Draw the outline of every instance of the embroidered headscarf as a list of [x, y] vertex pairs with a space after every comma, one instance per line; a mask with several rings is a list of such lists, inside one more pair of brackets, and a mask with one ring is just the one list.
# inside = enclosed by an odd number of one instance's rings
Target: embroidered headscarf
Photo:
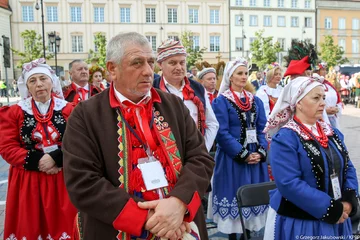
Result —
[[240, 66], [244, 66], [249, 70], [250, 70], [248, 61], [244, 58], [237, 58], [237, 59], [233, 61], [229, 61], [226, 65], [224, 71], [223, 77], [219, 90], [219, 94], [223, 93], [224, 92], [230, 88], [230, 78], [236, 69]]
[[52, 81], [53, 85], [52, 90], [55, 95], [59, 98], [64, 99], [62, 90], [60, 82], [54, 71], [52, 70], [50, 66], [45, 63], [45, 59], [44, 58], [40, 58], [32, 61], [28, 63], [23, 64], [22, 69], [23, 69], [22, 74], [17, 81], [20, 95], [22, 100], [24, 100], [30, 97], [32, 97], [31, 96], [26, 85], [27, 81], [32, 75], [37, 74], [44, 74], [48, 76]]
[[176, 41], [172, 39], [167, 39], [158, 47], [157, 52], [158, 56], [157, 57], [157, 62], [160, 63], [165, 60], [175, 55], [184, 55], [186, 58], [187, 54], [186, 51], [184, 47], [181, 43], [180, 41]]
[[285, 125], [292, 117], [294, 115], [296, 104], [302, 99], [313, 89], [318, 86], [323, 86], [323, 84], [312, 78], [306, 77], [301, 76], [296, 78], [288, 83], [283, 90], [280, 95], [271, 113], [264, 129], [264, 133], [267, 133], [267, 137], [271, 137], [277, 133], [281, 127]]
[[216, 70], [214, 68], [210, 67], [211, 68], [205, 68], [197, 74], [197, 78], [200, 79], [202, 79], [205, 75], [209, 73], [213, 73], [216, 74]]

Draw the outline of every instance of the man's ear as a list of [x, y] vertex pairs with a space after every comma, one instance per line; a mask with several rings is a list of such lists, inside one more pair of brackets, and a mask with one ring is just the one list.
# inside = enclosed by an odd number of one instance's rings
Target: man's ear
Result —
[[114, 63], [110, 61], [109, 60], [106, 64], [107, 71], [108, 71], [110, 76], [112, 77], [115, 76], [115, 75], [117, 64]]

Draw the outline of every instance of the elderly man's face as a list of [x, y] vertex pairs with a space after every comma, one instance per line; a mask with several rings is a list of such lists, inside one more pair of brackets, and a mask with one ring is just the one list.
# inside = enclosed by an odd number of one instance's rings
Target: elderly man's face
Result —
[[137, 102], [151, 89], [153, 82], [154, 65], [155, 61], [155, 57], [152, 50], [150, 46], [131, 45], [126, 48], [124, 55], [120, 64], [118, 64], [111, 62], [107, 62], [107, 68], [111, 77], [115, 84], [116, 89], [122, 94], [129, 99], [135, 102]]
[[74, 63], [73, 64], [70, 73], [70, 74], [72, 81], [73, 81], [80, 86], [83, 87], [88, 83], [89, 79], [89, 70], [87, 64], [84, 62], [76, 62]]
[[176, 55], [174, 56], [169, 58], [165, 60], [159, 64], [162, 70], [163, 75], [167, 81], [170, 81], [170, 83], [177, 83], [183, 81], [184, 78], [186, 74], [186, 57], [183, 55]]
[[216, 85], [216, 74], [211, 72], [206, 74], [205, 74], [202, 79], [203, 80], [201, 80], [204, 87], [208, 92], [212, 92], [215, 91]]

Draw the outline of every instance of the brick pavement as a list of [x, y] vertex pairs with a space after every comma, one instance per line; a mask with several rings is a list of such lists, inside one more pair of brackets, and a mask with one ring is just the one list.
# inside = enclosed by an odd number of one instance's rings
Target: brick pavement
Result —
[[[347, 105], [344, 110], [341, 119], [340, 125], [341, 125], [340, 129], [345, 136], [345, 142], [350, 154], [351, 159], [358, 171], [357, 170], [358, 179], [360, 179], [360, 122], [360, 109], [356, 108], [352, 105]], [[8, 172], [8, 164], [0, 157], [0, 239], [4, 238], [3, 237], [4, 217], [4, 212], [6, 195]], [[210, 239], [215, 240], [223, 240], [227, 239], [227, 236], [223, 234], [217, 232], [216, 229], [209, 230]]]

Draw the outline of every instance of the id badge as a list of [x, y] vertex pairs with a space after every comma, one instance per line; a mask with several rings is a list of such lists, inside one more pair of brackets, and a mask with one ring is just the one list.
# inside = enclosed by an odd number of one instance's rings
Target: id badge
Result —
[[49, 153], [58, 149], [58, 145], [54, 144], [56, 145], [46, 146], [48, 147], [43, 147], [43, 152], [46, 153], [44, 154]]
[[334, 196], [334, 199], [337, 200], [341, 198], [342, 197], [341, 192], [341, 190], [338, 177], [336, 174], [333, 174], [329, 177], [331, 178], [332, 188]]
[[144, 157], [138, 160], [139, 165], [138, 165], [141, 171], [145, 186], [147, 190], [152, 190], [168, 186], [168, 182], [166, 178], [165, 177], [165, 173], [161, 164], [159, 161], [152, 157], [149, 158], [146, 162]]
[[256, 143], [258, 142], [257, 139], [256, 129], [250, 128], [249, 127], [246, 131], [247, 144], [248, 143]]

